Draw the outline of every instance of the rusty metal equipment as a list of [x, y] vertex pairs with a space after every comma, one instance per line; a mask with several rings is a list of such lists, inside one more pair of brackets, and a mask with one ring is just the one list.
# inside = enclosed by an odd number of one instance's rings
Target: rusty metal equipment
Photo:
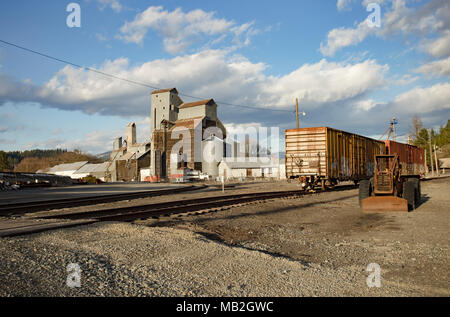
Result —
[[405, 212], [415, 209], [416, 205], [420, 202], [420, 178], [416, 175], [402, 174], [402, 168], [398, 154], [389, 154], [387, 155], [375, 155], [375, 162], [374, 177], [369, 180], [361, 180], [359, 188], [359, 194], [360, 204], [364, 212], [388, 212], [392, 211]]

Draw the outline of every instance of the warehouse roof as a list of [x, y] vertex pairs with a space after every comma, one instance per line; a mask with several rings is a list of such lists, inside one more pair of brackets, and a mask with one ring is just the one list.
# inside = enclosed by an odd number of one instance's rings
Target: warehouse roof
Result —
[[150, 152], [150, 149], [147, 150], [143, 152], [129, 152], [118, 158], [116, 159], [120, 161], [122, 160], [139, 159], [146, 154]]
[[181, 127], [187, 129], [194, 129], [197, 125], [202, 123], [202, 121], [205, 117], [203, 116], [199, 116], [201, 117], [197, 117], [186, 119], [181, 119], [176, 121], [174, 126], [170, 129], [173, 130], [174, 128], [178, 128]]
[[149, 148], [147, 151], [138, 153], [137, 155], [137, 159], [139, 159], [151, 151], [150, 150]]
[[83, 166], [89, 162], [87, 161], [83, 161], [79, 162], [65, 164], [61, 164], [54, 166], [47, 171], [47, 173], [51, 173], [69, 171], [75, 171], [79, 169]]
[[204, 105], [210, 105], [214, 103], [215, 103], [213, 99], [205, 99], [200, 101], [189, 103], [184, 103], [178, 107], [181, 109], [192, 107], [194, 107]]
[[162, 89], [156, 90], [152, 92], [152, 95], [155, 94], [168, 92], [172, 92], [175, 91], [173, 92], [178, 93], [177, 89], [175, 88], [169, 88], [167, 89]]
[[116, 159], [119, 160], [125, 160], [134, 159], [136, 158], [135, 154], [137, 153], [135, 152], [128, 152], [126, 153], [122, 156]]
[[95, 164], [86, 164], [76, 171], [74, 174], [75, 174], [94, 173], [95, 172], [104, 172], [107, 170], [108, 166], [111, 163], [107, 162], [103, 162], [105, 163]]

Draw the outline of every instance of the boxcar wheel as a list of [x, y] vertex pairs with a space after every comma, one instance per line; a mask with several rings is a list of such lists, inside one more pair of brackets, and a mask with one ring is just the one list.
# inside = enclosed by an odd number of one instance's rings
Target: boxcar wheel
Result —
[[359, 183], [359, 199], [360, 207], [362, 204], [362, 200], [371, 196], [371, 184], [369, 180], [361, 180]]
[[417, 193], [417, 187], [415, 182], [410, 180], [409, 180], [404, 183], [403, 193], [403, 197], [408, 203], [408, 208], [412, 210], [416, 209], [415, 208], [417, 197], [416, 199]]

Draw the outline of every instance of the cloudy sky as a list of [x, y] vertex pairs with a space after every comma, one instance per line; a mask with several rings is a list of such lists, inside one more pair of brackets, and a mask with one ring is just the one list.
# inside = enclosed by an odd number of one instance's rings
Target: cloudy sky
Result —
[[[255, 126], [278, 127], [282, 130], [295, 127], [295, 98], [299, 98], [301, 110], [307, 113], [301, 120], [301, 126], [328, 126], [372, 137], [381, 137], [392, 117], [398, 118], [397, 134], [404, 138], [410, 130], [411, 118], [417, 113], [427, 127], [438, 127], [450, 119], [450, 0], [380, 0], [274, 1], [258, 0], [199, 1], [77, 0], [81, 10], [81, 27], [68, 28], [66, 7], [71, 1], [56, 0], [38, 1], [17, 0], [0, 2], [0, 40], [86, 67], [81, 69], [0, 42], [0, 150], [22, 150], [34, 148], [78, 148], [95, 154], [110, 150], [114, 137], [125, 135], [125, 127], [128, 122], [137, 122], [139, 141], [149, 140], [150, 87], [167, 88], [176, 86], [185, 102], [196, 100], [188, 96], [215, 99], [219, 106], [219, 117], [232, 130], [241, 126]], [[380, 28], [368, 23], [367, 5], [380, 3]], [[145, 85], [140, 85], [103, 76], [85, 68], [93, 69]]]

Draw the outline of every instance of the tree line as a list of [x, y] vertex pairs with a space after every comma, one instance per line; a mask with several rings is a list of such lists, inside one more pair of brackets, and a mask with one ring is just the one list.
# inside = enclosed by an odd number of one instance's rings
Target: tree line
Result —
[[441, 147], [450, 143], [450, 119], [445, 126], [441, 125], [438, 132], [433, 129], [428, 129], [424, 128], [421, 120], [418, 116], [414, 116], [413, 121], [412, 139], [414, 145], [419, 146], [424, 148], [428, 148], [430, 139], [430, 135], [431, 137], [432, 143], [439, 147]]
[[38, 149], [33, 150], [19, 151], [9, 151], [11, 152], [0, 151], [0, 171], [7, 172], [36, 172], [37, 170], [49, 168], [59, 164], [71, 163], [81, 161], [88, 161], [92, 163], [97, 163], [102, 162], [102, 160], [92, 155], [82, 153], [80, 150], [69, 151], [65, 149], [44, 150]]
[[426, 149], [428, 153], [426, 158], [427, 160], [427, 164], [430, 165], [430, 156], [429, 151], [430, 147], [430, 140], [432, 145], [432, 153], [434, 153], [434, 145], [436, 145], [437, 149], [436, 153], [439, 158], [450, 157], [450, 120], [448, 120], [445, 126], [443, 125], [440, 126], [439, 131], [435, 131], [432, 127], [431, 129], [424, 128], [423, 124], [420, 118], [416, 114], [413, 118], [410, 134], [412, 139], [412, 144]]

